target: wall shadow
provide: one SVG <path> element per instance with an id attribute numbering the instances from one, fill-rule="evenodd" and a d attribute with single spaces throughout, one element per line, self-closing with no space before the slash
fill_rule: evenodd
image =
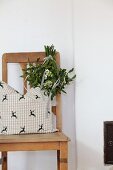
<path id="1" fill-rule="evenodd" d="M 98 151 L 94 149 L 94 147 L 92 148 L 89 146 L 79 141 L 77 141 L 77 148 L 78 148 L 77 150 L 78 154 L 77 152 L 78 158 L 78 165 L 77 170 L 113 170 L 113 166 L 111 165 L 104 165 L 104 156 L 103 145 L 102 148 L 101 152 L 98 152 Z"/>

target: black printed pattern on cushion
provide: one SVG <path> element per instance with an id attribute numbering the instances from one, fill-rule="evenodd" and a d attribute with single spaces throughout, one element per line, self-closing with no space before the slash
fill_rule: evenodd
<path id="1" fill-rule="evenodd" d="M 53 116 L 51 110 L 48 106 L 48 99 L 46 96 L 43 100 L 44 95 L 42 98 L 41 94 L 40 89 L 36 88 L 35 89 L 31 88 L 26 94 L 27 95 L 22 95 L 14 89 L 5 83 L 1 81 L 0 84 L 0 133 L 5 135 L 8 134 L 16 134 L 35 133 L 48 133 L 55 132 L 56 130 L 55 126 L 53 129 Z"/>

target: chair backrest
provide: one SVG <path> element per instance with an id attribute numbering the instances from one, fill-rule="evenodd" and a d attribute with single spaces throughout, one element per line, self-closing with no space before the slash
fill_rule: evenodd
<path id="1" fill-rule="evenodd" d="M 26 68 L 29 61 L 33 63 L 35 63 L 37 60 L 37 58 L 40 58 L 39 63 L 42 63 L 44 61 L 45 53 L 46 52 L 24 52 L 20 53 L 7 53 L 3 54 L 2 61 L 2 80 L 7 83 L 8 79 L 8 63 L 19 63 L 21 67 L 21 69 L 25 69 Z M 61 96 L 59 93 L 56 97 L 56 106 L 53 106 L 52 109 L 53 112 L 56 116 L 56 124 L 57 130 L 58 128 L 60 132 L 62 129 L 62 124 L 61 107 Z M 57 64 L 60 64 L 60 55 L 57 51 L 56 56 L 56 60 Z M 27 89 L 27 83 L 28 82 L 24 81 L 25 77 L 24 79 L 23 77 L 24 85 Z M 26 93 L 26 91 L 24 87 L 23 86 L 24 90 L 24 93 Z"/>

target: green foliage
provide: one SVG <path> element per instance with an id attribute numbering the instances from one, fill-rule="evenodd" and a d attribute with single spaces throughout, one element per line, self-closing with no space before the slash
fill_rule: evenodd
<path id="1" fill-rule="evenodd" d="M 51 93 L 51 99 L 52 101 L 55 95 L 56 97 L 56 94 L 61 93 L 61 92 L 66 93 L 65 90 L 65 86 L 70 84 L 70 82 L 74 80 L 76 76 L 75 74 L 73 77 L 71 77 L 68 75 L 74 71 L 73 67 L 72 69 L 68 71 L 65 69 L 60 68 L 59 65 L 58 66 L 55 59 L 56 51 L 53 45 L 50 46 L 44 46 L 45 48 L 45 52 L 46 56 L 44 62 L 41 64 L 38 63 L 38 59 L 36 64 L 29 63 L 29 67 L 28 68 L 24 70 L 24 76 L 26 76 L 26 80 L 28 81 L 32 88 L 33 87 L 40 87 L 42 91 L 43 90 L 45 95 L 49 96 Z"/>

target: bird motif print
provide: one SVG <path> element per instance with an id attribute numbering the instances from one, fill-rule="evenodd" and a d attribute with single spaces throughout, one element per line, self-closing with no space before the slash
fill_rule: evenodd
<path id="1" fill-rule="evenodd" d="M 41 98 L 37 95 L 35 95 L 35 99 Z"/>
<path id="2" fill-rule="evenodd" d="M 18 94 L 20 93 L 16 90 L 14 91 Z"/>
<path id="3" fill-rule="evenodd" d="M 24 127 L 20 127 L 21 129 L 19 133 L 20 134 L 24 132 L 25 134 L 25 125 Z"/>
<path id="4" fill-rule="evenodd" d="M 35 113 L 34 115 L 34 110 L 30 110 L 30 115 L 28 116 L 32 116 L 36 117 Z"/>
<path id="5" fill-rule="evenodd" d="M 1 133 L 6 132 L 7 132 L 7 126 L 3 127 L 2 131 L 1 132 Z"/>
<path id="6" fill-rule="evenodd" d="M 0 81 L 0 87 L 3 88 L 4 88 L 3 85 L 2 81 L 1 83 Z"/>
<path id="7" fill-rule="evenodd" d="M 17 119 L 16 111 L 14 112 L 13 110 L 12 113 L 11 118 L 13 118 L 13 117 Z"/>
<path id="8" fill-rule="evenodd" d="M 19 97 L 19 102 L 21 99 L 25 99 L 24 95 L 21 95 L 20 99 Z"/>
<path id="9" fill-rule="evenodd" d="M 48 109 L 48 114 L 50 114 L 51 113 Z"/>
<path id="10" fill-rule="evenodd" d="M 4 102 L 4 101 L 9 99 L 7 99 L 7 95 L 8 94 L 4 95 L 3 96 L 2 102 Z"/>
<path id="11" fill-rule="evenodd" d="M 38 132 L 42 130 L 44 130 L 43 125 L 42 123 L 40 126 L 39 124 L 39 127 Z"/>

